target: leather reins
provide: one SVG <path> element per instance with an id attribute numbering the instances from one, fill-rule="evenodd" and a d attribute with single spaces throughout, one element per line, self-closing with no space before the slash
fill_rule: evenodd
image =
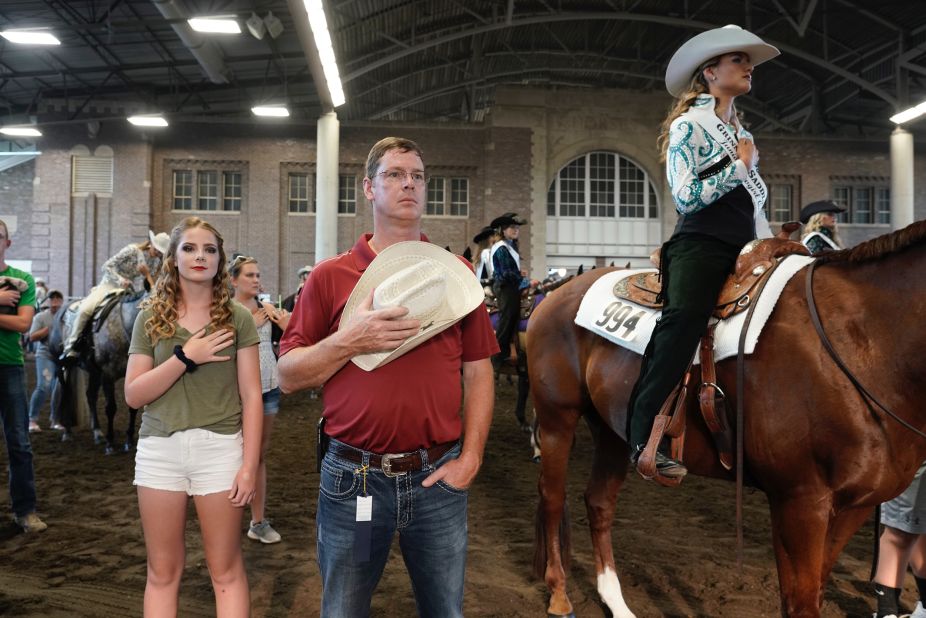
<path id="1" fill-rule="evenodd" d="M 901 418 L 883 404 L 873 395 L 866 388 L 854 375 L 840 357 L 826 335 L 819 317 L 814 298 L 812 281 L 815 269 L 820 262 L 816 260 L 810 264 L 806 279 L 806 298 L 811 319 L 821 342 L 835 363 L 850 381 L 865 401 L 871 411 L 875 412 L 870 403 L 873 403 L 882 410 L 891 418 L 907 429 L 921 437 L 926 439 L 926 434 Z"/>

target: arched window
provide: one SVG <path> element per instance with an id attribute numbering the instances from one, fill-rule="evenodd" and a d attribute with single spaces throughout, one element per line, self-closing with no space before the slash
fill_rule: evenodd
<path id="1" fill-rule="evenodd" d="M 561 168 L 548 189 L 547 204 L 547 242 L 548 266 L 573 268 L 583 263 L 586 267 L 596 264 L 606 264 L 616 260 L 641 262 L 661 243 L 660 207 L 654 186 L 647 172 L 632 160 L 615 152 L 593 151 L 577 157 Z"/>

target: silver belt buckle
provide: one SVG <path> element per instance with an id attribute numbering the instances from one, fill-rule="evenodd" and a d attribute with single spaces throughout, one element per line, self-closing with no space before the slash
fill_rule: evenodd
<path id="1" fill-rule="evenodd" d="M 392 460 L 402 458 L 408 454 L 385 454 L 381 456 L 381 467 L 385 476 L 395 478 L 407 474 L 404 472 L 393 473 L 391 467 Z"/>

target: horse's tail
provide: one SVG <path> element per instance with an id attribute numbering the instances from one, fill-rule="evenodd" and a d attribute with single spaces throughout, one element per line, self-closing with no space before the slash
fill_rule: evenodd
<path id="1" fill-rule="evenodd" d="M 545 578 L 548 555 L 547 539 L 545 531 L 546 523 L 545 511 L 542 498 L 538 503 L 535 519 L 535 537 L 533 567 L 534 576 L 542 582 Z M 568 571 L 571 563 L 571 536 L 568 512 L 568 508 L 564 501 L 563 509 L 558 532 L 558 536 L 560 548 L 561 562 L 563 569 Z"/>

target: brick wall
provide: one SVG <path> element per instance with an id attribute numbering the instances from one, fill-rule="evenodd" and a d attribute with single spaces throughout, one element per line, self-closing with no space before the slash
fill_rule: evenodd
<path id="1" fill-rule="evenodd" d="M 12 245 L 6 254 L 7 259 L 22 260 L 33 260 L 33 267 L 35 271 L 38 261 L 47 254 L 52 241 L 48 233 L 44 229 L 37 235 L 32 233 L 33 222 L 46 223 L 50 216 L 47 211 L 37 211 L 32 208 L 33 200 L 33 181 L 35 174 L 35 159 L 0 172 L 0 217 L 10 228 Z"/>
<path id="2" fill-rule="evenodd" d="M 173 210 L 171 166 L 232 164 L 242 170 L 243 208 L 240 213 L 208 212 L 203 215 L 223 233 L 227 249 L 254 255 L 260 262 L 266 291 L 285 295 L 295 288 L 298 267 L 315 261 L 315 215 L 288 213 L 287 181 L 290 170 L 314 172 L 316 132 L 315 126 L 266 123 L 175 125 L 164 131 L 144 131 L 116 121 L 105 123 L 92 139 L 83 126 L 57 127 L 40 140 L 40 158 L 0 174 L 0 215 L 18 217 L 12 257 L 33 260 L 34 272 L 47 277 L 50 285 L 80 295 L 97 281 L 102 261 L 127 243 L 145 240 L 148 229 L 167 231 L 190 212 Z M 495 104 L 483 125 L 342 124 L 340 130 L 340 173 L 356 176 L 356 214 L 338 216 L 337 250 L 349 249 L 361 232 L 372 230 L 372 212 L 362 193 L 363 164 L 370 146 L 385 135 L 400 135 L 416 140 L 424 150 L 427 169 L 434 176 L 469 178 L 469 217 L 425 216 L 422 227 L 434 243 L 461 253 L 477 231 L 500 213 L 514 211 L 530 220 L 522 230 L 522 262 L 534 277 L 546 273 L 546 191 L 559 169 L 573 158 L 595 149 L 615 151 L 631 159 L 649 174 L 659 196 L 661 217 L 650 241 L 654 246 L 670 234 L 676 217 L 655 146 L 658 128 L 669 102 L 668 94 L 612 91 L 575 91 L 506 87 L 497 90 Z M 890 178 L 888 141 L 857 141 L 758 135 L 763 174 L 771 178 L 797 178 L 796 205 L 830 196 L 833 178 L 854 177 Z M 96 151 L 102 147 L 111 149 L 114 159 L 113 194 L 71 197 L 71 153 Z M 916 157 L 916 219 L 926 218 L 926 157 Z M 882 226 L 841 226 L 842 237 L 851 243 L 888 231 Z M 926 144 L 917 144 L 917 150 L 926 156 Z"/>

